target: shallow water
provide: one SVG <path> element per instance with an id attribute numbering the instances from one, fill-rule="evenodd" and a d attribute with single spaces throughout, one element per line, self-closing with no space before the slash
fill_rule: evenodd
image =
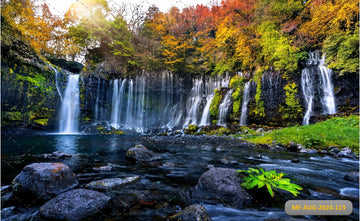
<path id="1" fill-rule="evenodd" d="M 260 166 L 270 170 L 274 169 L 278 172 L 284 172 L 296 183 L 305 188 L 297 199 L 350 199 L 354 205 L 354 212 L 353 216 L 334 218 L 338 220 L 357 220 L 359 212 L 359 187 L 357 183 L 350 182 L 343 179 L 347 172 L 359 170 L 359 161 L 354 159 L 337 158 L 321 155 L 316 155 L 282 152 L 273 152 L 263 149 L 252 148 L 247 145 L 231 142 L 207 143 L 205 138 L 201 144 L 162 143 L 152 142 L 145 137 L 135 136 L 69 135 L 62 135 L 49 134 L 41 135 L 2 138 L 2 186 L 10 184 L 12 179 L 18 174 L 25 165 L 36 162 L 62 162 L 69 166 L 78 176 L 81 185 L 97 179 L 135 175 L 140 175 L 142 183 L 160 183 L 165 186 L 178 189 L 179 192 L 196 184 L 198 179 L 207 169 L 208 165 L 213 165 L 217 167 L 228 167 L 236 169 L 245 169 L 252 167 Z M 220 205 L 209 205 L 205 205 L 213 220 L 255 220 L 278 219 L 282 217 L 287 217 L 281 205 L 275 208 L 264 208 L 260 211 L 254 207 L 241 210 L 231 208 Z M 161 161 L 148 165 L 130 162 L 125 159 L 126 150 L 137 144 L 142 144 L 154 151 L 161 154 Z M 41 154 L 54 152 L 55 151 L 62 151 L 66 153 L 79 154 L 79 156 L 58 160 L 47 160 L 37 156 Z M 218 162 L 225 158 L 232 161 L 237 161 L 237 165 L 223 165 Z M 93 169 L 100 166 L 111 166 L 111 170 L 103 171 L 97 171 Z M 292 158 L 300 159 L 300 163 L 291 163 Z"/>

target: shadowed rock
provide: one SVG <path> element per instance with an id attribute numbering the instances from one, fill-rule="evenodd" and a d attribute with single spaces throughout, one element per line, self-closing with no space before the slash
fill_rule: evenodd
<path id="1" fill-rule="evenodd" d="M 170 217 L 170 220 L 183 221 L 195 221 L 193 220 L 200 221 L 211 221 L 211 219 L 206 209 L 206 208 L 199 204 L 195 204 L 185 208 L 176 214 Z"/>
<path id="2" fill-rule="evenodd" d="M 48 219 L 65 220 L 79 220 L 99 213 L 106 207 L 110 200 L 110 198 L 104 194 L 96 191 L 83 189 L 76 189 L 64 193 L 50 200 L 40 207 L 39 213 L 40 217 Z"/>
<path id="3" fill-rule="evenodd" d="M 238 176 L 238 174 L 235 169 L 219 168 L 212 168 L 200 176 L 198 183 L 194 188 L 192 194 L 192 198 L 196 201 L 213 202 L 220 203 L 224 203 L 237 208 L 242 208 L 251 202 L 252 198 L 245 190 L 241 188 L 241 180 Z"/>
<path id="4" fill-rule="evenodd" d="M 79 184 L 74 174 L 69 167 L 61 163 L 34 163 L 24 167 L 21 173 L 16 176 L 13 181 L 13 185 L 14 195 L 23 203 L 28 203 L 32 204 L 38 202 L 38 201 L 43 202 L 48 200 L 62 193 L 72 189 Z"/>
<path id="5" fill-rule="evenodd" d="M 157 154 L 152 151 L 147 149 L 145 146 L 141 145 L 136 145 L 136 146 L 131 148 L 127 150 L 126 154 L 126 158 L 130 160 L 139 161 L 150 161 L 158 159 L 156 158 Z"/>

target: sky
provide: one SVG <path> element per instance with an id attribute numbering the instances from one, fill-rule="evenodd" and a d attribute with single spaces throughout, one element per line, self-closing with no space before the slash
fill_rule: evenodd
<path id="1" fill-rule="evenodd" d="M 146 9 L 153 4 L 155 5 L 163 12 L 167 12 L 172 6 L 176 6 L 180 9 L 182 9 L 189 6 L 196 6 L 197 4 L 201 4 L 209 6 L 213 4 L 215 2 L 219 2 L 221 0 L 111 0 L 113 1 L 120 5 L 123 3 L 128 4 L 141 4 L 145 10 Z M 60 16 L 64 14 L 71 5 L 72 4 L 78 0 L 45 0 L 45 1 L 49 6 L 52 13 Z"/>

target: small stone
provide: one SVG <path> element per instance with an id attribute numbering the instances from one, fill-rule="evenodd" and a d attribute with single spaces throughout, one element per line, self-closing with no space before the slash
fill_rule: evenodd
<path id="1" fill-rule="evenodd" d="M 100 171 L 108 171 L 112 170 L 112 166 L 101 166 L 99 167 L 93 167 L 93 170 Z"/>
<path id="2" fill-rule="evenodd" d="M 344 148 L 339 152 L 336 154 L 340 157 L 346 157 L 351 158 L 355 156 L 355 154 L 353 154 L 351 149 L 347 147 L 345 148 Z"/>
<path id="3" fill-rule="evenodd" d="M 262 159 L 263 157 L 259 154 L 258 154 L 253 157 L 257 159 Z"/>
<path id="4" fill-rule="evenodd" d="M 327 151 L 325 150 L 321 150 L 320 153 L 323 154 L 327 154 Z"/>
<path id="5" fill-rule="evenodd" d="M 359 172 L 350 172 L 346 174 L 344 178 L 345 180 L 353 182 L 359 182 Z"/>
<path id="6" fill-rule="evenodd" d="M 264 131 L 264 129 L 262 128 L 258 128 L 256 131 L 256 133 L 263 133 Z"/>
<path id="7" fill-rule="evenodd" d="M 299 163 L 301 161 L 299 159 L 295 158 L 290 161 L 293 163 Z"/>
<path id="8" fill-rule="evenodd" d="M 211 221 L 211 219 L 206 209 L 206 208 L 199 204 L 195 204 L 185 208 L 176 214 L 170 217 L 169 216 L 170 220 L 183 221 L 195 221 L 193 220 L 202 221 Z"/>
<path id="9" fill-rule="evenodd" d="M 135 145 L 137 146 L 128 149 L 126 153 L 126 158 L 130 160 L 141 161 L 152 161 L 156 155 L 153 151 L 149 150 L 144 146 L 140 144 L 141 145 Z"/>
<path id="10" fill-rule="evenodd" d="M 328 149 L 329 152 L 337 153 L 341 151 L 336 147 L 334 146 L 330 146 Z"/>

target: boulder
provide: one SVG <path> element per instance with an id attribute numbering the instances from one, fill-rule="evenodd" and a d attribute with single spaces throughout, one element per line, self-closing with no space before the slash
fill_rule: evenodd
<path id="1" fill-rule="evenodd" d="M 31 204 L 37 201 L 43 202 L 48 200 L 62 193 L 72 189 L 78 185 L 78 182 L 74 174 L 69 167 L 61 163 L 34 163 L 24 167 L 22 171 L 14 178 L 13 182 L 13 187 L 14 195 L 19 199 L 25 203 L 31 202 Z"/>
<path id="2" fill-rule="evenodd" d="M 150 150 L 149 150 L 144 146 L 140 144 L 127 150 L 126 154 L 126 158 L 130 160 L 139 161 L 151 161 L 156 159 L 157 154 Z"/>
<path id="3" fill-rule="evenodd" d="M 338 151 L 337 156 L 342 157 L 346 157 L 351 158 L 355 156 L 355 154 L 353 154 L 351 149 L 347 147 L 343 148 L 339 153 Z"/>
<path id="4" fill-rule="evenodd" d="M 79 220 L 88 217 L 92 216 L 101 212 L 106 207 L 109 202 L 111 198 L 102 193 L 96 191 L 84 189 L 75 189 L 61 194 L 47 202 L 42 206 L 40 208 L 39 213 L 40 217 L 47 219 L 66 220 Z"/>
<path id="5" fill-rule="evenodd" d="M 206 208 L 199 204 L 195 204 L 187 207 L 182 210 L 174 215 L 170 217 L 170 220 L 183 221 L 195 221 L 193 220 L 200 221 L 211 221 L 211 219 L 206 209 Z"/>
<path id="6" fill-rule="evenodd" d="M 91 183 L 86 184 L 85 188 L 89 189 L 104 190 L 108 190 L 116 188 L 129 183 L 137 181 L 140 177 L 138 176 L 131 176 L 133 177 L 119 178 L 112 178 L 95 181 L 89 182 Z"/>
<path id="7" fill-rule="evenodd" d="M 197 185 L 193 188 L 192 197 L 195 201 L 212 202 L 227 204 L 233 207 L 242 208 L 251 202 L 252 198 L 245 190 L 241 188 L 241 180 L 238 176 L 238 174 L 235 169 L 221 168 L 217 168 L 213 167 L 206 172 L 202 174 L 198 181 Z"/>
<path id="8" fill-rule="evenodd" d="M 344 178 L 345 180 L 353 182 L 359 182 L 359 172 L 350 172 L 346 174 Z"/>

